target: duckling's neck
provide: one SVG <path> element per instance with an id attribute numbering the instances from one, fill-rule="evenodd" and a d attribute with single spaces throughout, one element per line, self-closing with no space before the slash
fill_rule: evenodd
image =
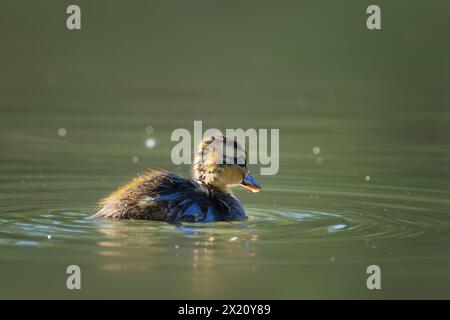
<path id="1" fill-rule="evenodd" d="M 224 186 L 221 185 L 219 186 L 208 183 L 202 180 L 196 180 L 197 183 L 210 193 L 218 193 L 218 192 L 226 194 L 232 194 L 231 189 L 224 185 Z"/>
<path id="2" fill-rule="evenodd" d="M 232 193 L 228 186 L 223 184 L 217 183 L 220 179 L 214 179 L 214 175 L 207 175 L 206 170 L 203 169 L 205 168 L 201 168 L 194 166 L 192 173 L 193 180 L 196 182 L 211 193 L 212 192 L 221 192 L 227 194 L 232 194 Z"/>

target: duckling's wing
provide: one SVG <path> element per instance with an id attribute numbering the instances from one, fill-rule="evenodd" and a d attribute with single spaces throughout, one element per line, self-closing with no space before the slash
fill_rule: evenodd
<path id="1" fill-rule="evenodd" d="M 164 177 L 155 192 L 154 198 L 167 209 L 166 221 L 179 222 L 183 221 L 194 222 L 207 221 L 208 213 L 212 214 L 213 207 L 209 198 L 208 193 L 195 182 L 184 178 L 173 173 L 165 172 Z"/>

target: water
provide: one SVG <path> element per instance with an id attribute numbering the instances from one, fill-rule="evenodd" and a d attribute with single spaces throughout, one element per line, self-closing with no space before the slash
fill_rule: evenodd
<path id="1" fill-rule="evenodd" d="M 450 298 L 450 115 L 448 107 L 449 46 L 446 42 L 434 40 L 448 33 L 445 12 L 417 2 L 409 2 L 408 18 L 400 4 L 385 3 L 384 30 L 376 35 L 361 28 L 361 12 L 365 11 L 358 1 L 350 1 L 344 9 L 336 4 L 262 4 L 257 12 L 245 5 L 222 4 L 220 12 L 203 2 L 200 10 L 184 3 L 174 8 L 162 3 L 144 4 L 139 8 L 113 2 L 106 12 L 102 6 L 81 2 L 86 24 L 79 33 L 68 32 L 57 18 L 65 7 L 46 2 L 25 12 L 12 2 L 5 4 L 1 21 L 9 27 L 2 28 L 0 126 L 0 250 L 1 298 L 336 298 Z M 280 128 L 280 172 L 275 176 L 258 176 L 258 165 L 251 168 L 264 188 L 256 195 L 241 189 L 235 190 L 250 217 L 248 222 L 174 225 L 160 222 L 132 221 L 90 221 L 84 219 L 95 212 L 96 202 L 123 182 L 150 167 L 163 167 L 188 177 L 189 166 L 175 166 L 170 162 L 171 132 L 180 127 L 192 130 L 194 120 L 203 120 L 203 128 Z M 75 264 L 82 268 L 82 291 L 71 291 L 66 289 L 66 267 Z M 372 292 L 366 288 L 367 266 L 379 264 L 382 274 L 382 290 Z M 428 22 L 419 26 L 404 23 L 419 18 Z"/>

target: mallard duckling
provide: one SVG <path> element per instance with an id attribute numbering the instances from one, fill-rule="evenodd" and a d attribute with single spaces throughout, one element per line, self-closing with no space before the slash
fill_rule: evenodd
<path id="1" fill-rule="evenodd" d="M 260 191 L 261 187 L 257 181 L 252 177 L 247 168 L 246 155 L 243 149 L 235 140 L 220 136 L 214 136 L 203 140 L 200 144 L 192 169 L 193 180 L 189 180 L 170 172 L 160 169 L 141 175 L 127 183 L 101 201 L 99 211 L 90 218 L 129 219 L 140 219 L 173 222 L 203 222 L 222 221 L 245 220 L 247 216 L 240 202 L 231 192 L 230 187 L 237 185 L 243 186 L 254 192 Z"/>

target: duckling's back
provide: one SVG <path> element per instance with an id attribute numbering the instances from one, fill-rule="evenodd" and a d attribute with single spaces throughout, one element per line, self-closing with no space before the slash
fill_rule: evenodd
<path id="1" fill-rule="evenodd" d="M 246 218 L 245 213 L 238 200 L 231 195 L 209 191 L 193 181 L 163 170 L 156 170 L 147 174 L 141 175 L 124 185 L 100 202 L 100 210 L 91 218 L 126 219 L 139 219 L 175 222 L 179 221 L 200 222 L 206 222 L 218 220 L 241 220 Z"/>

